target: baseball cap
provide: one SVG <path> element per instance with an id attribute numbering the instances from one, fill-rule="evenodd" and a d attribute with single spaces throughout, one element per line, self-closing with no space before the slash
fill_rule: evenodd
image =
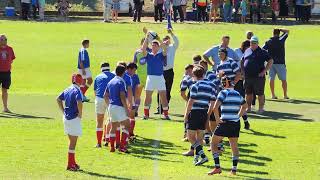
<path id="1" fill-rule="evenodd" d="M 83 83 L 83 80 L 81 75 L 79 74 L 73 74 L 72 77 L 72 83 L 81 84 Z"/>
<path id="2" fill-rule="evenodd" d="M 226 54 L 227 56 L 227 49 L 225 48 L 221 48 L 220 47 L 219 52 L 222 52 Z"/>
<path id="3" fill-rule="evenodd" d="M 256 36 L 252 36 L 250 40 L 250 42 L 260 43 L 259 42 L 258 37 Z"/>

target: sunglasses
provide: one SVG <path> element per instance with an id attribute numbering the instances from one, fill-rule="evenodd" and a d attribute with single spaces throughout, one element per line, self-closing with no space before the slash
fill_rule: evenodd
<path id="1" fill-rule="evenodd" d="M 0 41 L 7 41 L 7 39 L 5 38 L 0 38 Z"/>

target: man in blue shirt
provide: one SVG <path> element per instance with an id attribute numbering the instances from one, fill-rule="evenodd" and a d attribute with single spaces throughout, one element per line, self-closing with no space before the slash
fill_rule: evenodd
<path id="1" fill-rule="evenodd" d="M 135 139 L 134 131 L 135 125 L 135 116 L 137 115 L 138 109 L 140 105 L 140 99 L 142 90 L 142 86 L 140 86 L 140 80 L 137 74 L 136 75 L 136 70 L 138 69 L 137 65 L 134 63 L 132 62 L 128 64 L 126 73 L 129 77 L 130 76 L 132 83 L 132 92 L 133 96 L 132 101 L 132 110 L 130 113 L 130 132 L 129 130 L 130 139 L 133 140 Z"/>
<path id="2" fill-rule="evenodd" d="M 126 67 L 122 66 L 123 65 L 118 65 L 115 71 L 116 75 L 108 84 L 105 93 L 104 97 L 107 104 L 109 104 L 108 110 L 110 115 L 110 120 L 112 124 L 111 126 L 110 135 L 110 145 L 111 147 L 110 152 L 115 152 L 115 146 L 116 134 L 117 127 L 123 126 L 121 138 L 121 142 L 119 150 L 121 152 L 127 153 L 128 152 L 127 147 L 127 139 L 129 136 L 129 132 L 130 124 L 128 116 L 129 116 L 129 110 L 127 105 L 126 92 L 127 92 L 126 88 L 126 84 L 123 78 L 123 77 L 125 73 Z"/>
<path id="3" fill-rule="evenodd" d="M 146 37 L 141 49 L 145 58 L 147 66 L 147 80 L 145 89 L 146 91 L 146 96 L 144 106 L 144 119 L 148 119 L 149 117 L 149 111 L 152 99 L 152 95 L 154 90 L 157 90 L 159 94 L 162 107 L 163 107 L 163 113 L 164 119 L 170 120 L 168 113 L 168 103 L 166 95 L 166 89 L 164 75 L 163 77 L 164 66 L 166 66 L 166 62 L 167 50 L 166 42 L 161 43 L 160 47 L 160 42 L 156 40 L 153 40 L 151 44 L 152 44 L 151 52 L 147 52 L 148 42 L 148 34 L 150 33 L 146 33 Z"/>
<path id="4" fill-rule="evenodd" d="M 204 51 L 203 57 L 208 63 L 209 65 L 213 66 L 212 68 L 215 72 L 217 67 L 220 63 L 219 54 L 219 50 L 220 48 L 224 48 L 227 49 L 228 53 L 228 57 L 234 60 L 239 60 L 239 58 L 235 52 L 234 52 L 232 48 L 229 48 L 229 44 L 230 38 L 229 36 L 223 36 L 221 45 L 214 46 L 206 51 L 205 53 Z M 213 59 L 212 60 L 211 62 L 209 58 Z"/>
<path id="5" fill-rule="evenodd" d="M 63 91 L 57 98 L 57 102 L 60 109 L 63 115 L 64 129 L 65 133 L 69 138 L 69 142 L 68 161 L 67 170 L 76 171 L 80 169 L 80 166 L 76 164 L 75 157 L 75 149 L 78 137 L 82 135 L 82 129 L 81 125 L 82 111 L 83 103 L 82 105 L 83 96 L 80 89 L 80 85 L 82 84 L 83 80 L 80 74 L 74 74 L 72 77 L 72 85 Z M 65 102 L 65 105 L 62 103 Z"/>
<path id="6" fill-rule="evenodd" d="M 81 74 L 83 79 L 84 79 L 83 83 L 80 88 L 84 96 L 84 100 L 85 102 L 89 102 L 89 100 L 85 95 L 86 92 L 93 82 L 92 75 L 90 69 L 90 60 L 89 55 L 87 50 L 89 47 L 89 40 L 83 40 L 82 43 L 82 47 L 79 52 L 78 57 L 78 70 L 79 74 Z"/>
<path id="7" fill-rule="evenodd" d="M 95 78 L 94 83 L 94 90 L 96 98 L 95 101 L 95 110 L 97 115 L 96 134 L 97 139 L 97 143 L 96 147 L 101 149 L 101 144 L 103 133 L 104 116 L 108 105 L 106 103 L 104 99 L 104 95 L 107 85 L 115 76 L 114 74 L 110 72 L 110 67 L 109 63 L 102 63 L 101 66 L 101 73 Z M 111 128 L 106 128 L 105 132 L 106 130 Z M 107 134 L 106 131 L 105 134 Z"/>
<path id="8" fill-rule="evenodd" d="M 280 81 L 281 79 L 284 98 L 285 99 L 289 99 L 288 95 L 287 94 L 287 82 L 286 78 L 287 72 L 285 61 L 285 46 L 286 38 L 287 40 L 289 34 L 289 30 L 283 29 L 274 29 L 273 33 L 273 37 L 268 40 L 265 44 L 263 48 L 263 49 L 267 50 L 270 55 L 274 61 L 274 62 L 269 72 L 270 83 L 270 87 L 272 98 L 273 99 L 277 99 L 277 97 L 275 94 L 274 89 L 274 85 L 275 77 L 277 74 Z M 283 34 L 280 36 L 281 31 Z"/>
<path id="9" fill-rule="evenodd" d="M 218 124 L 211 142 L 211 150 L 213 154 L 214 164 L 215 162 L 215 167 L 212 171 L 208 173 L 208 175 L 219 174 L 221 173 L 218 145 L 224 137 L 228 137 L 232 151 L 232 158 L 233 164 L 231 174 L 235 175 L 237 170 L 237 166 L 239 159 L 238 139 L 240 130 L 240 117 L 245 113 L 247 106 L 246 102 L 239 92 L 235 91 L 233 87 L 232 81 L 225 76 L 224 76 L 221 81 L 223 85 L 224 89 L 218 94 L 217 99 L 214 106 L 214 113 L 217 124 Z M 221 109 L 221 115 L 220 117 L 219 108 Z"/>
<path id="10" fill-rule="evenodd" d="M 201 144 L 202 144 L 204 134 L 203 133 L 206 127 L 207 120 L 208 120 L 212 112 L 213 105 L 216 98 L 215 94 L 215 90 L 209 81 L 204 80 L 204 75 L 205 71 L 204 71 L 203 67 L 197 65 L 193 69 L 193 75 L 197 82 L 191 87 L 190 94 L 190 98 L 188 102 L 184 118 L 187 125 L 187 129 L 188 139 L 192 146 L 195 151 L 194 161 L 194 165 L 198 166 L 208 161 L 208 159 L 204 153 L 203 149 Z M 201 157 L 201 160 L 198 158 Z"/>
<path id="11" fill-rule="evenodd" d="M 253 36 L 250 41 L 250 48 L 247 49 L 244 54 L 242 59 L 241 66 L 242 72 L 244 72 L 244 84 L 246 96 L 246 100 L 248 104 L 248 112 L 251 111 L 251 107 L 253 95 L 253 91 L 257 96 L 258 94 L 259 108 L 258 113 L 260 114 L 264 112 L 264 97 L 265 77 L 266 73 L 271 67 L 273 63 L 273 61 L 268 52 L 260 48 L 258 38 L 255 36 Z M 267 62 L 266 66 L 265 62 Z"/>

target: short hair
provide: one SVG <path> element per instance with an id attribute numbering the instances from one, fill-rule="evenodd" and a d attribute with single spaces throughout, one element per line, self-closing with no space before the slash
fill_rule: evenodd
<path id="1" fill-rule="evenodd" d="M 222 38 L 222 39 L 227 38 L 225 39 L 230 39 L 230 36 L 226 35 L 225 34 Z"/>
<path id="2" fill-rule="evenodd" d="M 242 52 L 246 51 L 244 50 L 250 47 L 250 41 L 248 40 L 246 40 L 242 42 L 241 47 Z"/>
<path id="3" fill-rule="evenodd" d="M 208 66 L 208 64 L 206 60 L 202 60 L 198 63 L 201 64 L 206 64 L 204 65 Z"/>
<path id="4" fill-rule="evenodd" d="M 158 44 L 156 45 L 160 46 L 160 42 L 158 40 L 154 40 L 153 39 L 152 44 Z"/>
<path id="5" fill-rule="evenodd" d="M 117 66 L 121 65 L 125 67 L 126 69 L 127 67 L 127 65 L 125 61 L 118 61 L 117 64 Z"/>
<path id="6" fill-rule="evenodd" d="M 135 64 L 137 63 L 131 62 L 127 65 L 127 69 L 138 69 L 138 66 Z"/>
<path id="7" fill-rule="evenodd" d="M 273 35 L 278 35 L 279 37 L 280 33 L 280 29 L 276 28 L 273 30 Z"/>
<path id="8" fill-rule="evenodd" d="M 167 35 L 162 39 L 165 40 L 171 39 L 169 35 Z"/>
<path id="9" fill-rule="evenodd" d="M 198 65 L 194 66 L 194 67 L 192 71 L 193 75 L 197 78 L 202 78 L 204 74 L 204 68 Z"/>
<path id="10" fill-rule="evenodd" d="M 193 61 L 196 62 L 200 62 L 202 59 L 201 55 L 196 55 L 193 57 Z"/>
<path id="11" fill-rule="evenodd" d="M 110 64 L 106 62 L 101 63 L 101 67 L 100 65 L 101 71 L 110 71 Z"/>
<path id="12" fill-rule="evenodd" d="M 251 31 L 247 31 L 246 34 L 248 40 L 255 34 Z"/>
<path id="13" fill-rule="evenodd" d="M 185 66 L 185 70 L 192 69 L 193 69 L 194 65 L 190 64 L 188 64 Z"/>
<path id="14" fill-rule="evenodd" d="M 87 39 L 83 40 L 82 39 L 82 44 L 83 46 L 87 44 L 89 44 L 90 41 Z"/>
<path id="15" fill-rule="evenodd" d="M 119 65 L 117 66 L 115 71 L 117 76 L 121 76 L 125 73 L 126 69 L 127 68 L 121 65 Z"/>
<path id="16" fill-rule="evenodd" d="M 228 56 L 228 52 L 226 48 L 221 48 L 220 47 L 219 52 L 223 52 L 226 56 Z"/>

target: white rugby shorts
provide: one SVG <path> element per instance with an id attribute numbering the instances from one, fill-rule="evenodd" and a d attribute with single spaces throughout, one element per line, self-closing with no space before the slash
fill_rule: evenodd
<path id="1" fill-rule="evenodd" d="M 75 119 L 68 120 L 64 117 L 63 116 L 64 130 L 66 135 L 76 136 L 80 136 L 82 135 L 82 131 L 81 120 L 79 117 L 73 118 Z"/>
<path id="2" fill-rule="evenodd" d="M 86 68 L 84 69 L 86 74 L 84 75 L 82 71 L 82 69 L 78 69 L 79 74 L 81 75 L 83 79 L 87 79 L 92 77 L 92 74 L 90 68 Z"/>
<path id="3" fill-rule="evenodd" d="M 163 75 L 159 76 L 152 75 L 148 75 L 147 77 L 145 90 L 148 91 L 155 91 L 153 90 L 161 91 L 165 91 L 166 89 L 165 83 L 165 79 L 164 79 Z"/>
<path id="4" fill-rule="evenodd" d="M 126 113 L 126 111 L 124 107 L 110 104 L 108 109 L 110 117 L 110 121 L 113 122 L 121 122 L 126 120 L 129 119 Z"/>

